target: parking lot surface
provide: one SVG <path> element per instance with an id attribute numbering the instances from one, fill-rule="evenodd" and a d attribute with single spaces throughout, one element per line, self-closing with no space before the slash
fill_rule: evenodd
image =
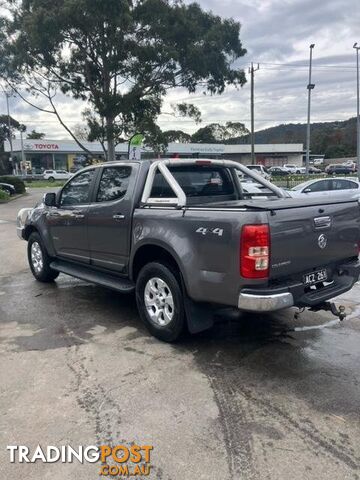
<path id="1" fill-rule="evenodd" d="M 341 325 L 330 314 L 305 312 L 294 320 L 294 309 L 270 316 L 259 316 L 222 311 L 211 331 L 187 338 L 176 346 L 162 343 L 152 337 L 140 323 L 133 296 L 126 296 L 62 275 L 52 284 L 36 283 L 26 264 L 26 244 L 17 238 L 15 228 L 16 211 L 22 207 L 35 205 L 45 191 L 31 188 L 28 195 L 0 207 L 0 478 L 15 478 L 64 480 L 68 479 L 87 480 L 98 478 L 99 464 L 10 464 L 6 445 L 90 445 L 136 443 L 142 445 L 153 445 L 151 478 L 164 480 L 221 479 L 300 479 L 360 479 L 360 284 L 337 302 L 345 305 L 350 315 Z"/>

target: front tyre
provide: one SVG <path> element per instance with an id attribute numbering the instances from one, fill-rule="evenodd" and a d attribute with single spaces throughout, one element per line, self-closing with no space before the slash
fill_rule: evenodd
<path id="1" fill-rule="evenodd" d="M 50 268 L 51 258 L 48 254 L 42 240 L 40 236 L 37 232 L 33 232 L 30 236 L 28 242 L 28 247 L 27 249 L 29 266 L 33 275 L 38 281 L 46 283 L 54 281 L 60 273 Z"/>
<path id="2" fill-rule="evenodd" d="M 171 342 L 177 341 L 181 336 L 185 328 L 185 315 L 183 293 L 180 284 L 173 272 L 166 266 L 160 263 L 152 262 L 143 267 L 138 276 L 136 284 L 136 299 L 140 317 L 147 327 L 151 334 L 162 341 Z"/>

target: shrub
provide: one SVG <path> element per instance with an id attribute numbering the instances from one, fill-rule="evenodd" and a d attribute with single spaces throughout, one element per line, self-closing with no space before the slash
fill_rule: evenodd
<path id="1" fill-rule="evenodd" d="M 16 193 L 20 194 L 25 193 L 25 185 L 23 181 L 19 178 L 15 176 L 0 176 L 0 182 L 7 183 L 13 185 L 15 188 Z"/>
<path id="2" fill-rule="evenodd" d="M 0 202 L 3 201 L 5 201 L 9 199 L 9 194 L 1 189 L 0 190 Z"/>

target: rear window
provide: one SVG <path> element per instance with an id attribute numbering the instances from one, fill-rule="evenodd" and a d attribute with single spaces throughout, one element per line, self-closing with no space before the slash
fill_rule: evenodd
<path id="1" fill-rule="evenodd" d="M 218 167 L 180 166 L 178 167 L 171 167 L 170 170 L 188 198 L 189 197 L 200 197 L 226 195 L 232 195 L 234 192 L 234 187 L 230 172 L 226 169 Z M 176 196 L 160 172 L 157 172 L 151 193 L 151 198 L 171 198 Z"/>

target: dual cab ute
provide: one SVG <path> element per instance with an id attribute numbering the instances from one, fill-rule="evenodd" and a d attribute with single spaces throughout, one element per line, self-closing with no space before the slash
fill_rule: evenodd
<path id="1" fill-rule="evenodd" d="M 288 198 L 286 193 L 256 173 L 235 162 L 223 160 L 173 160 L 108 163 L 87 168 L 74 175 L 57 194 L 48 192 L 36 208 L 20 210 L 18 217 L 18 235 L 28 242 L 28 261 L 34 277 L 41 282 L 54 281 L 60 272 L 122 292 L 135 292 L 140 316 L 152 334 L 165 341 L 176 341 L 186 328 L 193 333 L 213 326 L 213 305 L 224 305 L 251 312 L 270 312 L 294 306 L 337 311 L 329 300 L 351 289 L 359 277 L 360 208 L 358 200 L 341 197 L 300 199 Z M 252 199 L 250 194 L 243 191 L 240 179 L 242 175 L 253 178 L 267 193 L 267 198 Z"/>

